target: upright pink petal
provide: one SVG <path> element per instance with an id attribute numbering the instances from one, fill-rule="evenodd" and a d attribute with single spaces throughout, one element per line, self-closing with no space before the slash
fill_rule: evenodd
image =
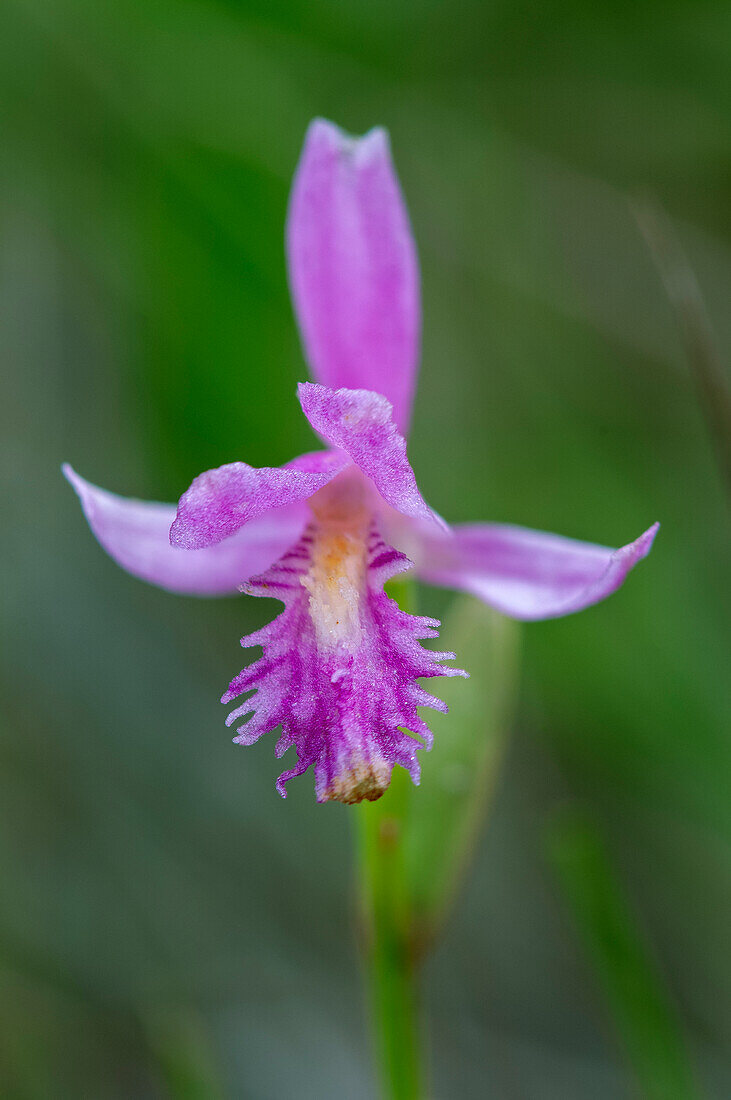
<path id="1" fill-rule="evenodd" d="M 401 514 L 417 520 L 423 520 L 439 529 L 446 529 L 446 524 L 426 503 L 420 493 L 406 453 L 406 442 L 394 423 L 391 403 L 380 394 L 366 390 L 332 389 L 313 383 L 300 383 L 299 398 L 304 412 L 311 425 L 326 442 L 348 454 L 352 460 L 374 484 L 382 498 Z"/>
<path id="2" fill-rule="evenodd" d="M 302 456 L 283 467 L 254 468 L 243 462 L 234 462 L 206 472 L 198 476 L 181 498 L 170 531 L 171 546 L 195 550 L 212 546 L 231 535 L 244 525 L 276 509 L 308 498 L 324 486 L 349 464 L 348 456 L 329 452 L 321 452 Z"/>
<path id="3" fill-rule="evenodd" d="M 418 361 L 420 328 L 419 273 L 415 247 L 403 198 L 391 159 L 388 136 L 383 129 L 373 129 L 360 139 L 350 137 L 330 122 L 315 120 L 310 126 L 292 189 L 286 235 L 290 284 L 305 351 L 314 378 L 327 386 L 370 389 L 384 394 L 393 403 L 396 422 L 404 433 L 408 429 Z"/>
<path id="4" fill-rule="evenodd" d="M 98 541 L 111 557 L 130 574 L 172 592 L 201 596 L 217 596 L 236 592 L 240 585 L 278 559 L 299 535 L 307 521 L 306 506 L 301 504 L 290 505 L 252 522 L 239 532 L 217 546 L 195 552 L 174 548 L 170 545 L 169 531 L 176 512 L 176 505 L 147 502 L 117 496 L 86 481 L 66 464 L 62 470 L 78 495 L 87 520 Z"/>
<path id="5" fill-rule="evenodd" d="M 451 537 L 434 537 L 430 531 L 422 530 L 418 554 L 413 551 L 418 573 L 427 583 L 468 591 L 510 617 L 526 620 L 548 619 L 578 611 L 602 600 L 621 586 L 630 570 L 649 553 L 659 526 L 657 522 L 632 543 L 615 550 L 550 534 L 502 524 L 456 525 Z"/>

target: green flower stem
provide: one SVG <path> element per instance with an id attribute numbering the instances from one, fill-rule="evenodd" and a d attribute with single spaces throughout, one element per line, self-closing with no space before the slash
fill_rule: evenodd
<path id="1" fill-rule="evenodd" d="M 374 1037 L 385 1097 L 389 1100 L 419 1100 L 422 1096 L 421 1052 L 417 990 L 417 964 L 413 947 L 413 923 L 404 870 L 403 833 L 409 796 L 409 776 L 398 770 L 388 791 L 378 803 L 364 803 L 357 808 L 361 890 L 365 929 L 367 979 Z"/>
<path id="2" fill-rule="evenodd" d="M 467 596 L 454 601 L 439 646 L 457 652 L 472 673 L 471 679 L 440 680 L 439 694 L 449 706 L 450 713 L 429 716 L 435 739 L 434 751 L 421 761 L 424 781 L 417 792 L 403 768 L 395 768 L 390 788 L 380 800 L 355 807 L 359 866 L 359 884 L 365 934 L 365 956 L 374 1034 L 385 1100 L 422 1100 L 427 1091 L 417 993 L 420 963 L 436 939 L 453 904 L 489 808 L 507 737 L 517 685 L 518 626 Z M 403 581 L 389 584 L 387 591 L 407 612 L 416 613 L 414 586 Z"/>
<path id="3" fill-rule="evenodd" d="M 378 802 L 361 804 L 356 810 L 360 893 L 365 937 L 365 961 L 373 1036 L 381 1076 L 383 1096 L 389 1100 L 419 1100 L 424 1095 L 417 988 L 417 963 L 413 946 L 413 908 L 405 867 L 404 843 L 412 791 L 410 777 L 400 768 L 396 768 L 388 791 Z M 415 587 L 412 581 L 400 579 L 387 585 L 387 591 L 404 610 L 415 613 Z"/>

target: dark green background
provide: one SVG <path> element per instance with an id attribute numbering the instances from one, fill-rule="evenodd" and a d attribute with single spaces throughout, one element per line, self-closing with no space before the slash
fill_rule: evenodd
<path id="1" fill-rule="evenodd" d="M 594 829 L 681 1029 L 702 1096 L 731 1095 L 728 539 L 723 487 L 669 304 L 627 202 L 647 194 L 667 210 L 702 286 L 722 357 L 731 349 L 731 10 L 727 3 L 473 2 L 354 0 L 4 0 L 0 14 L 0 135 L 3 537 L 3 735 L 0 758 L 0 1093 L 12 1097 L 371 1097 L 374 1093 L 354 947 L 349 809 L 315 804 L 309 775 L 293 784 L 286 803 L 276 796 L 273 736 L 246 750 L 231 746 L 217 698 L 242 663 L 237 638 L 275 610 L 256 601 L 177 599 L 125 576 L 94 544 L 58 464 L 69 459 L 90 480 L 124 494 L 173 501 L 200 470 L 236 459 L 274 465 L 313 445 L 294 395 L 305 370 L 287 293 L 282 236 L 288 189 L 308 120 L 319 113 L 358 133 L 379 122 L 389 127 L 423 268 L 424 354 L 409 454 L 426 497 L 452 521 L 495 518 L 619 546 L 659 519 L 664 523 L 652 555 L 611 601 L 568 619 L 525 627 L 520 700 L 510 749 L 463 901 L 426 973 L 435 1096 L 543 1100 L 632 1097 L 636 1080 L 598 963 L 547 850 L 556 813 L 576 806 Z M 423 611 L 444 612 L 445 596 L 424 591 Z M 609 967 L 628 963 L 609 934 Z"/>

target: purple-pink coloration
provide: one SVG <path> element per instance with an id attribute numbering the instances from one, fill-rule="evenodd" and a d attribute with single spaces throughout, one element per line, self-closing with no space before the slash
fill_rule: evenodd
<path id="1" fill-rule="evenodd" d="M 378 127 L 359 139 L 349 137 L 331 123 L 316 119 L 310 127 L 292 189 L 286 235 L 290 286 L 307 359 L 314 379 L 331 388 L 368 389 L 385 395 L 393 405 L 396 423 L 404 433 L 408 428 L 417 370 L 420 333 L 420 303 L 418 261 L 408 216 L 391 159 L 388 134 Z"/>
<path id="2" fill-rule="evenodd" d="M 300 383 L 299 395 L 302 408 L 311 425 L 326 442 L 343 450 L 372 482 L 385 502 L 408 518 L 428 520 L 445 530 L 446 525 L 423 500 L 406 454 L 406 442 L 394 423 L 391 404 L 385 397 L 372 391 L 343 389 L 334 390 L 312 383 Z"/>
<path id="3" fill-rule="evenodd" d="M 283 732 L 276 749 L 279 757 L 292 745 L 298 752 L 298 765 L 281 776 L 276 786 L 284 796 L 284 783 L 314 765 L 317 801 L 337 800 L 349 803 L 379 798 L 389 784 L 393 763 L 400 763 L 418 783 L 417 742 L 401 730 L 421 734 L 429 748 L 432 734 L 417 713 L 418 705 L 446 710 L 444 704 L 415 683 L 418 677 L 465 674 L 439 663 L 455 655 L 424 650 L 418 639 L 437 637 L 437 620 L 405 614 L 383 591 L 384 581 L 412 567 L 407 557 L 385 544 L 374 524 L 362 513 L 344 531 L 341 524 L 314 521 L 307 527 L 299 542 L 264 574 L 254 578 L 244 587 L 247 594 L 280 598 L 286 609 L 271 624 L 241 640 L 244 646 L 262 645 L 264 654 L 233 680 L 222 700 L 225 704 L 255 688 L 257 693 L 229 714 L 227 725 L 254 712 L 238 730 L 237 743 L 250 744 L 280 724 Z"/>
<path id="4" fill-rule="evenodd" d="M 98 541 L 116 562 L 130 574 L 175 593 L 200 596 L 229 595 L 238 591 L 242 578 L 263 570 L 297 539 L 310 514 L 304 502 L 279 509 L 248 524 L 233 536 L 212 547 L 192 553 L 183 553 L 171 545 L 170 532 L 176 513 L 175 504 L 161 504 L 120 497 L 85 481 L 66 463 L 62 471 L 77 493 L 87 520 Z"/>
<path id="5" fill-rule="evenodd" d="M 467 591 L 516 619 L 545 619 L 581 610 L 615 592 L 635 564 L 649 553 L 658 524 L 619 551 L 498 523 L 449 527 L 423 500 L 407 457 L 404 433 L 409 423 L 418 356 L 420 311 L 416 252 L 384 130 L 374 130 L 360 139 L 349 138 L 332 124 L 318 120 L 311 125 L 293 187 L 287 226 L 288 271 L 306 354 L 317 382 L 299 386 L 303 412 L 328 449 L 298 457 L 282 468 L 254 468 L 237 461 L 198 476 L 176 506 L 124 499 L 91 485 L 65 465 L 94 534 L 110 555 L 131 574 L 173 591 L 204 596 L 238 591 L 281 599 L 285 610 L 265 628 L 241 640 L 244 646 L 262 646 L 264 653 L 233 680 L 222 701 L 247 697 L 229 716 L 229 724 L 241 719 L 235 742 L 248 745 L 279 725 L 278 756 L 293 745 L 299 761 L 277 781 L 283 797 L 287 780 L 314 766 L 317 800 L 351 803 L 379 797 L 388 785 L 395 762 L 405 767 L 418 784 L 417 747 L 430 748 L 431 734 L 416 708 L 445 706 L 416 683 L 422 677 L 466 675 L 442 663 L 455 655 L 422 649 L 420 639 L 437 637 L 437 620 L 407 615 L 382 591 L 385 581 L 410 568 L 427 583 Z"/>
<path id="6" fill-rule="evenodd" d="M 457 525 L 449 538 L 435 538 L 430 531 L 422 536 L 420 576 L 428 583 L 469 592 L 511 617 L 524 620 L 540 620 L 566 615 L 600 601 L 618 588 L 634 565 L 649 553 L 659 526 L 657 522 L 633 542 L 617 550 L 580 542 L 560 536 L 502 524 Z"/>
<path id="7" fill-rule="evenodd" d="M 180 499 L 176 516 L 170 529 L 170 542 L 172 546 L 188 550 L 204 549 L 219 543 L 248 523 L 284 506 L 306 500 L 335 477 L 348 463 L 348 457 L 328 451 L 300 456 L 282 468 L 254 468 L 243 462 L 230 463 L 199 475 Z"/>

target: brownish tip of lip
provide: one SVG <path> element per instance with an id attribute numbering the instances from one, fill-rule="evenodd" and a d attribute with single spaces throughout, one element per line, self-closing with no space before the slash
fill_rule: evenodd
<path id="1" fill-rule="evenodd" d="M 320 801 L 338 801 L 345 804 L 352 805 L 365 801 L 375 801 L 381 797 L 390 784 L 391 768 L 385 761 L 379 761 L 376 765 L 365 763 L 349 769 L 336 776 L 321 797 Z"/>

